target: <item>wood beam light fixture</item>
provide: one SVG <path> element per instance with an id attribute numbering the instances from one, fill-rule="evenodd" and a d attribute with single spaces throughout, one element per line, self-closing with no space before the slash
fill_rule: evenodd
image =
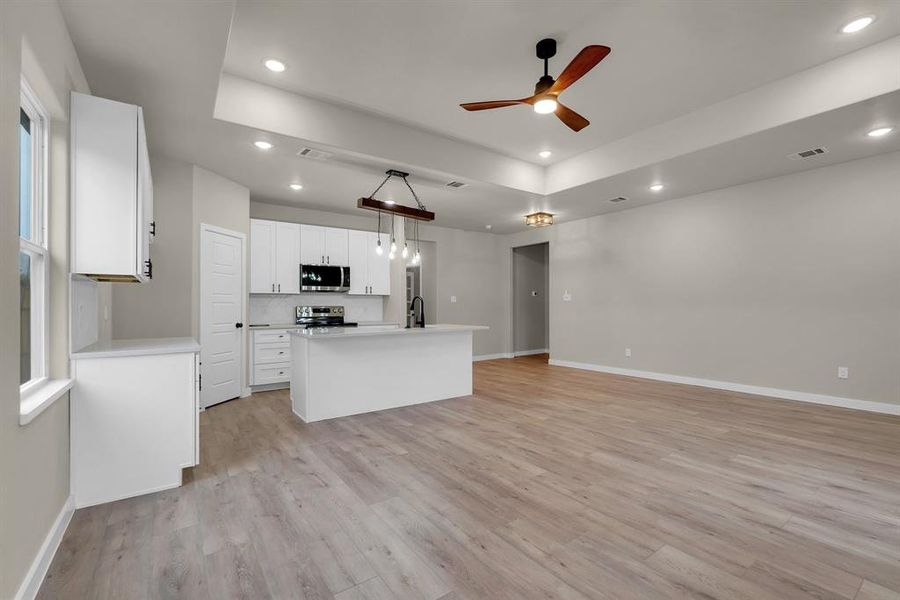
<path id="1" fill-rule="evenodd" d="M 404 219 L 409 219 L 414 222 L 413 235 L 415 246 L 415 253 L 412 259 L 412 264 L 416 265 L 420 264 L 421 258 L 419 246 L 418 221 L 434 221 L 434 213 L 429 211 L 420 200 L 407 179 L 408 173 L 389 168 L 386 172 L 386 177 L 368 197 L 358 198 L 358 208 L 377 211 L 378 215 L 377 238 L 375 251 L 380 257 L 384 251 L 381 241 L 381 213 L 389 213 L 391 217 L 391 229 L 388 259 L 392 260 L 396 257 L 397 251 L 394 222 L 395 217 L 399 216 Z M 416 203 L 416 207 L 400 205 L 393 201 L 387 202 L 376 200 L 374 195 L 393 177 L 398 177 L 405 183 Z M 409 242 L 404 227 L 404 245 L 401 255 L 405 260 L 409 258 Z"/>

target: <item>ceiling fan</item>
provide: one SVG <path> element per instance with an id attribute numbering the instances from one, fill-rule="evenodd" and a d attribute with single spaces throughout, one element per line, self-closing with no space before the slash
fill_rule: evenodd
<path id="1" fill-rule="evenodd" d="M 467 111 L 476 111 L 525 104 L 532 105 L 535 111 L 540 114 L 554 113 L 567 126 L 577 132 L 590 124 L 588 120 L 558 101 L 559 94 L 569 87 L 593 68 L 611 52 L 610 47 L 599 45 L 590 45 L 583 48 L 555 80 L 548 73 L 548 60 L 556 55 L 556 39 L 546 38 L 536 44 L 536 56 L 544 62 L 544 74 L 537 82 L 534 95 L 523 99 L 465 103 L 459 105 Z"/>

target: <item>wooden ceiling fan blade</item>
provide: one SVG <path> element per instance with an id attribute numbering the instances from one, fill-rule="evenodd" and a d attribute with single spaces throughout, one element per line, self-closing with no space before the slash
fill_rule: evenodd
<path id="1" fill-rule="evenodd" d="M 517 100 L 505 100 L 480 102 L 464 103 L 460 104 L 461 107 L 468 111 L 477 111 L 512 106 L 522 104 L 528 104 L 527 99 L 521 99 Z"/>
<path id="2" fill-rule="evenodd" d="M 611 48 L 600 45 L 592 45 L 584 47 L 562 72 L 548 92 L 557 94 L 563 91 L 574 83 L 593 68 L 611 52 Z"/>
<path id="3" fill-rule="evenodd" d="M 577 132 L 590 124 L 590 122 L 585 118 L 571 109 L 558 102 L 555 113 L 558 118 L 573 131 Z"/>

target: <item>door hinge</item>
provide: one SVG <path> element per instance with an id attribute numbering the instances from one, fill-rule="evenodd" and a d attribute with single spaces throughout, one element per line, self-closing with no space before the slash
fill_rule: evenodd
<path id="1" fill-rule="evenodd" d="M 150 224 L 150 235 L 154 237 L 156 236 L 156 224 L 154 220 Z"/>
<path id="2" fill-rule="evenodd" d="M 147 278 L 151 279 L 153 278 L 152 261 L 153 260 L 148 259 L 146 260 L 145 261 L 145 265 L 144 274 Z"/>

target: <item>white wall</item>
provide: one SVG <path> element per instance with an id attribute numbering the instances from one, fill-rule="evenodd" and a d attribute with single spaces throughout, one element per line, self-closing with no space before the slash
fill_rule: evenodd
<path id="1" fill-rule="evenodd" d="M 900 153 L 893 153 L 734 187 L 505 237 L 507 247 L 550 240 L 550 346 L 553 359 L 672 374 L 863 400 L 900 404 L 900 166 Z M 850 367 L 850 379 L 837 379 L 838 365 Z M 565 289 L 573 295 L 570 303 L 561 300 Z M 623 357 L 626 346 L 634 351 L 631 359 Z"/>
<path id="2" fill-rule="evenodd" d="M 20 73 L 24 75 L 50 114 L 48 160 L 49 192 L 50 301 L 50 377 L 68 376 L 68 164 L 68 97 L 70 89 L 89 90 L 56 2 L 0 2 L 0 341 L 0 451 L 0 598 L 14 598 L 34 558 L 69 496 L 69 397 L 62 398 L 24 427 L 19 424 L 19 287 L 17 262 L 18 252 L 18 117 L 20 93 Z"/>

